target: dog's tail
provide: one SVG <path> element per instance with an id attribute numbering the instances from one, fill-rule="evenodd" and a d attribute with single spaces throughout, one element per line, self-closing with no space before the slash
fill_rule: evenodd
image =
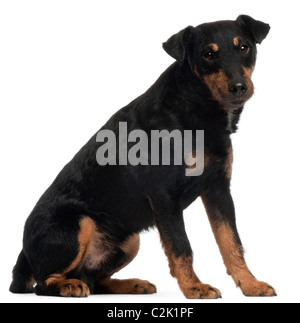
<path id="1" fill-rule="evenodd" d="M 34 280 L 30 266 L 30 265 L 25 255 L 23 250 L 22 250 L 19 255 L 16 265 L 14 266 L 13 273 L 13 280 L 10 286 L 9 290 L 13 293 L 30 293 L 34 292 L 33 283 L 34 285 Z"/>

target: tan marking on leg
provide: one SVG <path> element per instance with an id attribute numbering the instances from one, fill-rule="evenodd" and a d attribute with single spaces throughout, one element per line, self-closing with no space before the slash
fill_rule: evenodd
<path id="1" fill-rule="evenodd" d="M 75 269 L 79 270 L 84 266 L 89 269 L 95 269 L 99 267 L 102 261 L 104 261 L 110 252 L 110 247 L 106 240 L 105 235 L 98 232 L 95 222 L 89 217 L 85 216 L 80 220 L 79 225 L 80 227 L 78 235 L 78 240 L 79 246 L 77 255 L 70 265 L 60 273 L 51 274 L 48 279 L 44 280 L 47 287 L 52 286 L 59 289 L 61 296 L 88 296 L 90 292 L 88 286 L 80 280 L 74 279 L 66 279 L 66 275 Z"/>
<path id="2" fill-rule="evenodd" d="M 170 270 L 171 275 L 177 279 L 179 286 L 185 297 L 191 299 L 200 298 L 213 299 L 221 297 L 221 294 L 219 290 L 209 285 L 201 283 L 201 282 L 195 273 L 193 267 L 193 260 L 192 256 L 184 257 L 176 257 L 173 253 L 170 244 L 166 243 L 163 243 L 164 250 L 168 258 Z"/>
<path id="3" fill-rule="evenodd" d="M 145 280 L 135 279 L 116 279 L 109 278 L 98 281 L 100 282 L 98 283 L 105 288 L 110 292 L 114 294 L 151 294 L 156 293 L 156 289 L 155 285 L 154 285 L 149 282 Z"/>
<path id="4" fill-rule="evenodd" d="M 119 271 L 128 265 L 136 256 L 138 252 L 140 245 L 140 238 L 139 234 L 135 234 L 131 236 L 119 247 L 128 255 L 129 259 L 125 263 L 114 271 L 111 275 Z"/>
<path id="5" fill-rule="evenodd" d="M 63 275 L 71 271 L 76 268 L 81 268 L 79 267 L 85 266 L 90 269 L 94 269 L 100 265 L 100 263 L 104 261 L 109 254 L 111 247 L 108 242 L 106 236 L 98 231 L 95 223 L 90 217 L 86 216 L 81 219 L 79 224 L 80 228 L 78 236 L 79 249 L 76 257 L 73 261 L 63 272 Z"/>
<path id="6" fill-rule="evenodd" d="M 149 294 L 156 293 L 156 289 L 155 285 L 154 285 L 149 282 L 145 280 L 135 279 L 113 279 L 109 277 L 101 279 L 96 283 L 106 289 L 110 292 L 116 294 Z M 140 239 L 139 234 L 133 234 L 126 239 L 120 247 L 128 256 L 130 258 L 123 265 L 115 270 L 111 275 L 119 271 L 130 263 L 136 256 L 138 252 L 140 244 Z"/>
<path id="7" fill-rule="evenodd" d="M 78 253 L 76 257 L 72 263 L 64 270 L 64 274 L 65 273 L 69 272 L 77 267 L 82 260 L 84 254 L 90 242 L 92 237 L 95 233 L 96 229 L 96 226 L 93 220 L 92 221 L 89 217 L 85 217 L 80 220 L 80 230 L 78 235 L 79 249 Z"/>
<path id="8" fill-rule="evenodd" d="M 45 285 L 48 287 L 52 286 L 58 289 L 59 289 L 60 296 L 67 297 L 67 296 L 80 297 L 87 297 L 90 293 L 89 289 L 87 285 L 81 281 L 76 279 L 66 279 L 61 275 L 50 275 L 52 276 L 45 281 Z"/>
<path id="9" fill-rule="evenodd" d="M 140 238 L 139 234 L 134 234 L 128 238 L 120 247 L 125 253 L 129 255 L 131 259 L 135 258 L 138 252 L 140 245 Z"/>
<path id="10" fill-rule="evenodd" d="M 227 273 L 231 275 L 237 287 L 240 287 L 244 295 L 249 296 L 273 296 L 277 294 L 274 289 L 266 283 L 258 281 L 251 273 L 248 268 L 244 259 L 242 246 L 235 241 L 234 235 L 229 225 L 223 222 L 210 222 L 225 265 L 227 269 Z"/>

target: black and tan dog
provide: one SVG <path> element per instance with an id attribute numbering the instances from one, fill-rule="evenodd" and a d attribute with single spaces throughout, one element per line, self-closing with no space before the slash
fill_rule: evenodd
<path id="1" fill-rule="evenodd" d="M 184 165 L 127 165 L 121 164 L 100 166 L 96 160 L 97 151 L 101 145 L 96 139 L 97 133 L 88 142 L 62 170 L 52 184 L 41 197 L 26 222 L 24 232 L 23 247 L 13 271 L 13 281 L 9 290 L 15 293 L 34 292 L 39 295 L 82 296 L 100 293 L 156 293 L 156 287 L 147 281 L 137 279 L 119 280 L 110 277 L 133 260 L 139 250 L 139 232 L 156 225 L 159 232 L 164 250 L 168 258 L 171 275 L 177 279 L 180 289 L 187 298 L 220 298 L 221 294 L 219 290 L 201 282 L 194 272 L 192 251 L 184 227 L 183 210 L 200 196 L 205 206 L 211 225 L 228 273 L 246 296 L 275 296 L 275 290 L 269 285 L 256 279 L 249 270 L 244 260 L 243 249 L 236 227 L 234 206 L 230 192 L 230 182 L 233 156 L 230 135 L 237 130 L 237 124 L 245 102 L 252 96 L 254 88 L 251 78 L 256 59 L 256 44 L 262 42 L 269 32 L 269 25 L 242 14 L 234 21 L 220 21 L 187 28 L 172 36 L 162 47 L 176 60 L 145 93 L 115 114 L 102 128 L 113 131 L 118 138 L 118 127 L 120 122 L 127 122 L 128 132 L 140 128 L 148 134 L 153 130 L 204 130 L 204 171 L 201 176 L 186 176 Z"/>

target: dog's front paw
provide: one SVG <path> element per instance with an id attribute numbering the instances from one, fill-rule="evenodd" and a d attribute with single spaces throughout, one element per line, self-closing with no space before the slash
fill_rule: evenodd
<path id="1" fill-rule="evenodd" d="M 250 283 L 248 282 L 244 283 L 240 283 L 240 287 L 242 291 L 245 296 L 277 296 L 275 289 L 268 284 L 264 282 L 259 281 L 255 279 Z"/>
<path id="2" fill-rule="evenodd" d="M 193 285 L 186 287 L 181 288 L 183 293 L 184 294 L 186 298 L 193 299 L 214 299 L 221 298 L 221 294 L 219 290 L 209 285 L 200 283 L 198 283 Z"/>

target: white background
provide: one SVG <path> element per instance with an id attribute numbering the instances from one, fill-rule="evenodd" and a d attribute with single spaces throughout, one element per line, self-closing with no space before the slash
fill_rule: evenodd
<path id="1" fill-rule="evenodd" d="M 161 43 L 186 26 L 223 19 L 234 19 L 240 14 L 247 14 L 270 24 L 272 28 L 270 34 L 258 49 L 258 60 L 253 78 L 256 89 L 255 95 L 247 105 L 241 119 L 239 132 L 233 136 L 234 158 L 232 192 L 236 208 L 238 229 L 246 251 L 246 259 L 250 269 L 258 279 L 266 281 L 277 289 L 278 298 L 245 298 L 227 274 L 200 199 L 185 211 L 186 228 L 194 253 L 194 267 L 201 280 L 221 289 L 223 299 L 209 302 L 300 302 L 298 290 L 300 286 L 299 231 L 300 220 L 299 207 L 299 119 L 300 115 L 299 96 L 299 7 L 297 1 L 202 1 L 198 0 L 104 1 L 9 1 L 0 2 L 0 69 L 1 193 L 0 238 L 1 266 L 0 302 L 186 302 L 175 281 L 170 275 L 167 262 L 157 232 L 153 230 L 142 235 L 140 251 L 136 259 L 116 276 L 122 278 L 136 277 L 149 280 L 157 285 L 158 293 L 154 295 L 98 295 L 83 299 L 68 299 L 31 295 L 14 295 L 8 292 L 12 269 L 22 245 L 22 234 L 24 222 L 38 199 L 60 170 L 113 113 L 144 92 L 173 61 L 162 49 Z"/>

